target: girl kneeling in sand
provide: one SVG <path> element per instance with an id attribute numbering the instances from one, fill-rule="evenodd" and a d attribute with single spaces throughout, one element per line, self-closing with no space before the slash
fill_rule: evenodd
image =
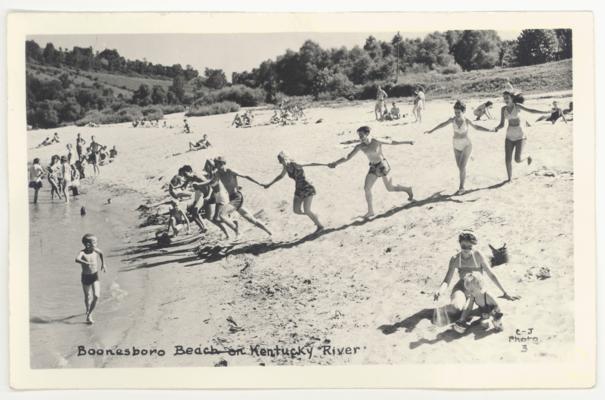
<path id="1" fill-rule="evenodd" d="M 505 161 L 508 178 L 506 182 L 512 181 L 512 163 L 513 151 L 515 154 L 515 162 L 520 163 L 526 160 L 529 166 L 532 162 L 532 158 L 529 155 L 526 159 L 522 158 L 523 149 L 526 143 L 526 137 L 521 125 L 520 113 L 522 110 L 530 113 L 541 114 L 549 114 L 551 111 L 542 111 L 529 108 L 522 105 L 524 99 L 522 95 L 518 93 L 514 93 L 510 91 L 503 91 L 503 99 L 505 103 L 501 110 L 501 122 L 492 130 L 495 132 L 504 127 L 505 119 L 508 123 L 505 144 Z"/>
<path id="2" fill-rule="evenodd" d="M 502 298 L 512 301 L 518 300 L 520 297 L 508 294 L 479 251 L 473 250 L 473 246 L 477 244 L 477 238 L 473 232 L 467 230 L 460 233 L 458 238 L 461 251 L 450 259 L 448 270 L 444 280 L 438 290 L 434 295 L 434 299 L 436 302 L 449 286 L 453 278 L 455 272 L 458 271 L 459 279 L 452 289 L 451 294 L 451 306 L 458 311 L 463 311 L 461 316 L 456 323 L 455 329 L 461 334 L 468 326 L 467 320 L 469 312 L 468 308 L 472 309 L 475 300 L 465 287 L 465 278 L 470 274 L 481 276 L 485 273 L 503 293 Z"/>
<path id="3" fill-rule="evenodd" d="M 372 188 L 378 178 L 382 178 L 385 188 L 390 192 L 407 192 L 409 201 L 413 201 L 413 194 L 412 187 L 401 186 L 392 182 L 392 178 L 388 176 L 391 168 L 388 162 L 385 158 L 382 152 L 382 145 L 397 145 L 406 144 L 413 145 L 414 141 L 396 141 L 373 138 L 370 134 L 370 128 L 367 126 L 362 126 L 357 130 L 361 143 L 357 144 L 349 154 L 342 158 L 334 162 L 328 164 L 329 168 L 334 168 L 339 165 L 348 161 L 361 150 L 368 158 L 369 162 L 369 170 L 366 176 L 364 186 L 365 195 L 368 207 L 368 213 L 363 217 L 368 218 L 374 216 Z"/>
<path id="4" fill-rule="evenodd" d="M 491 132 L 491 130 L 475 124 L 468 119 L 464 115 L 466 108 L 465 104 L 458 99 L 454 105 L 455 116 L 450 118 L 428 131 L 425 131 L 425 134 L 429 134 L 452 123 L 454 133 L 453 140 L 453 146 L 455 158 L 459 171 L 459 190 L 454 194 L 459 195 L 466 193 L 464 187 L 466 176 L 466 168 L 472 149 L 472 144 L 468 135 L 468 127 L 471 126 L 476 129 L 486 132 Z"/>
<path id="5" fill-rule="evenodd" d="M 303 167 L 308 166 L 325 166 L 325 164 L 312 163 L 306 164 L 299 164 L 294 161 L 282 151 L 277 156 L 278 161 L 282 164 L 283 168 L 280 174 L 268 184 L 262 185 L 267 189 L 275 183 L 283 178 L 286 174 L 295 181 L 295 190 L 293 202 L 293 210 L 296 215 L 307 215 L 317 227 L 316 233 L 324 229 L 317 216 L 311 209 L 313 199 L 316 193 L 316 190 L 312 183 L 307 180 Z"/>

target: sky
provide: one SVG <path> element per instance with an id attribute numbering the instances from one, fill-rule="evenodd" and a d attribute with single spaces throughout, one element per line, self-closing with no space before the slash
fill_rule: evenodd
<path id="1" fill-rule="evenodd" d="M 289 49 L 298 50 L 307 38 L 314 41 L 324 48 L 363 46 L 366 38 L 371 35 L 380 40 L 390 41 L 397 32 L 321 33 L 317 32 L 303 33 L 288 32 L 284 33 L 207 34 L 127 34 L 79 35 L 34 35 L 27 38 L 35 40 L 42 48 L 48 42 L 52 42 L 56 48 L 61 47 L 71 49 L 75 46 L 84 47 L 92 46 L 93 50 L 115 49 L 127 59 L 144 59 L 155 64 L 171 65 L 179 63 L 184 67 L 189 64 L 203 75 L 205 67 L 223 69 L 230 81 L 232 72 L 239 72 L 257 67 L 263 60 L 274 59 Z M 502 41 L 516 38 L 521 31 L 497 31 Z M 404 38 L 424 37 L 428 32 L 416 32 L 412 33 L 400 32 Z"/>

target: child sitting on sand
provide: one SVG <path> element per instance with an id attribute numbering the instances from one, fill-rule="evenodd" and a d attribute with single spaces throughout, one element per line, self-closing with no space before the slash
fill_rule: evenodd
<path id="1" fill-rule="evenodd" d="M 171 230 L 173 231 L 173 236 L 177 236 L 185 224 L 187 234 L 190 234 L 190 227 L 189 220 L 185 212 L 181 209 L 176 201 L 170 201 L 170 209 L 168 213 L 169 214 L 168 233 L 169 235 Z"/>
<path id="2" fill-rule="evenodd" d="M 568 122 L 567 121 L 565 117 L 564 112 L 559 106 L 557 101 L 553 101 L 552 104 L 551 114 L 548 116 L 544 115 L 540 117 L 536 120 L 536 122 L 543 121 L 547 121 L 553 123 L 551 124 L 555 124 L 557 120 L 561 118 L 566 124 Z"/>
<path id="3" fill-rule="evenodd" d="M 392 107 L 390 111 L 390 115 L 393 120 L 400 119 L 401 117 L 400 113 L 400 109 L 397 107 L 395 102 L 393 102 L 392 105 Z"/>
<path id="4" fill-rule="evenodd" d="M 467 296 L 467 304 L 462 316 L 458 322 L 454 324 L 454 328 L 457 332 L 462 333 L 467 329 L 466 321 L 475 304 L 476 304 L 481 312 L 481 324 L 484 329 L 489 329 L 490 325 L 493 325 L 494 330 L 499 332 L 503 330 L 502 321 L 503 314 L 494 298 L 488 293 L 484 287 L 481 275 L 476 273 L 468 273 L 464 279 L 464 286 Z"/>
<path id="5" fill-rule="evenodd" d="M 101 271 L 106 272 L 106 265 L 104 261 L 103 253 L 97 246 L 97 237 L 88 233 L 82 237 L 82 242 L 85 247 L 76 257 L 75 262 L 81 265 L 82 269 L 81 280 L 82 287 L 84 292 L 86 309 L 86 321 L 89 325 L 94 323 L 92 315 L 94 309 L 100 296 L 100 286 L 98 274 L 98 259 L 100 259 L 101 265 Z"/>

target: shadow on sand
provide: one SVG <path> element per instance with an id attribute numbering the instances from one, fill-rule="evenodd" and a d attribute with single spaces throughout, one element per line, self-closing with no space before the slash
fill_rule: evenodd
<path id="1" fill-rule="evenodd" d="M 424 199 L 414 201 L 392 209 L 368 219 L 358 219 L 338 227 L 327 228 L 320 232 L 310 234 L 292 241 L 270 242 L 262 242 L 243 244 L 239 243 L 223 246 L 213 245 L 201 246 L 196 250 L 196 254 L 181 258 L 173 258 L 169 257 L 192 252 L 192 248 L 182 247 L 193 243 L 199 239 L 194 238 L 174 243 L 168 246 L 159 246 L 155 242 L 148 244 L 136 246 L 125 251 L 125 255 L 136 256 L 126 260 L 134 262 L 162 257 L 159 261 L 149 263 L 145 262 L 124 270 L 129 271 L 138 269 L 151 268 L 174 263 L 184 264 L 188 267 L 219 261 L 228 256 L 233 256 L 245 254 L 260 255 L 276 250 L 289 249 L 330 234 L 351 228 L 365 225 L 373 221 L 390 217 L 403 211 L 436 203 L 449 202 L 459 203 L 476 201 L 476 199 L 463 201 L 459 198 L 478 191 L 495 189 L 503 186 L 505 182 L 490 186 L 468 190 L 464 195 L 444 194 L 440 191 Z"/>
<path id="2" fill-rule="evenodd" d="M 76 314 L 61 318 L 51 319 L 44 318 L 40 317 L 30 317 L 30 323 L 39 324 L 62 324 L 73 325 L 86 324 L 86 321 L 71 321 L 75 318 L 82 317 L 86 314 L 82 313 L 80 314 Z"/>

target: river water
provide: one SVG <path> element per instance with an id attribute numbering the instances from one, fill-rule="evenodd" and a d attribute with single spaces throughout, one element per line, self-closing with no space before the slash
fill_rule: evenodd
<path id="1" fill-rule="evenodd" d="M 30 204 L 29 212 L 30 230 L 29 260 L 30 308 L 30 360 L 32 368 L 83 367 L 93 367 L 89 358 L 77 356 L 78 345 L 109 347 L 117 344 L 131 325 L 135 315 L 140 309 L 145 287 L 145 272 L 120 274 L 125 265 L 124 254 L 140 239 L 136 237 L 137 229 L 136 196 L 132 194 L 114 194 L 106 188 L 89 183 L 83 186 L 86 192 L 68 204 L 56 199 L 52 203 L 46 186 L 39 192 L 39 204 Z M 108 269 L 106 273 L 99 272 L 101 287 L 101 295 L 94 314 L 96 323 L 92 325 L 85 324 L 85 308 L 80 280 L 81 266 L 74 261 L 77 254 L 83 247 L 81 239 L 86 232 L 97 235 L 99 248 L 103 250 Z M 81 215 L 81 207 L 86 208 L 86 215 Z M 94 363 L 104 363 L 96 359 Z"/>

